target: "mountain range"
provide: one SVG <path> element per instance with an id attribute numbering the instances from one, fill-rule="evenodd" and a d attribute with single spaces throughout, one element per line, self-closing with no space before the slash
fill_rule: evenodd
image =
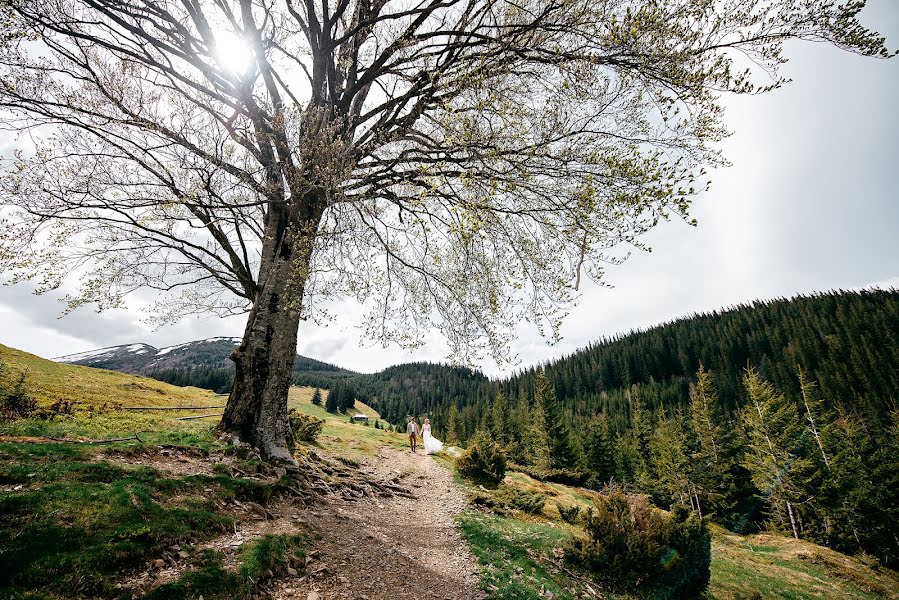
<path id="1" fill-rule="evenodd" d="M 178 385 L 192 385 L 222 392 L 229 390 L 233 373 L 233 364 L 228 357 L 240 342 L 240 338 L 230 337 L 215 337 L 161 348 L 143 343 L 126 344 L 57 357 L 52 360 L 58 362 L 112 370 L 131 374 L 147 376 Z M 319 378 L 346 377 L 356 373 L 331 364 L 297 354 L 294 364 L 295 379 L 299 374 L 312 375 Z"/>

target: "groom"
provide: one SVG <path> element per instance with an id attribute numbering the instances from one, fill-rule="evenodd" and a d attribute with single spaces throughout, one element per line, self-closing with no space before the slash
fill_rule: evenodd
<path id="1" fill-rule="evenodd" d="M 410 416 L 407 426 L 407 433 L 409 438 L 411 449 L 413 453 L 416 451 L 417 443 L 417 438 L 419 434 L 419 429 L 416 421 L 414 417 Z"/>

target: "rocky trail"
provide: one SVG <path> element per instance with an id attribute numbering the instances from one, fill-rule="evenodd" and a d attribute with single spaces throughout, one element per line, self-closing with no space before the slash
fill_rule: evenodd
<path id="1" fill-rule="evenodd" d="M 364 496 L 353 500 L 342 497 L 325 498 L 307 514 L 307 522 L 317 539 L 306 573 L 301 578 L 283 580 L 273 594 L 276 599 L 408 599 L 434 598 L 460 600 L 483 598 L 479 589 L 476 563 L 456 527 L 452 516 L 464 508 L 465 500 L 461 490 L 454 484 L 450 473 L 425 454 L 382 448 L 377 459 L 361 464 L 360 471 L 376 480 L 411 489 L 413 498 L 395 494 L 391 497 Z"/>

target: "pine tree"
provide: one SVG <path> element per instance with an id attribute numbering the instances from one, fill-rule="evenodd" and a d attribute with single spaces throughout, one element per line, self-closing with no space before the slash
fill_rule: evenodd
<path id="1" fill-rule="evenodd" d="M 789 527 L 796 539 L 800 537 L 797 504 L 808 499 L 803 488 L 810 464 L 804 453 L 804 440 L 802 423 L 796 408 L 782 393 L 778 393 L 770 383 L 763 381 L 756 371 L 750 368 L 745 371 L 744 382 L 749 398 L 749 404 L 743 411 L 743 424 L 747 434 L 747 449 L 744 459 L 744 464 L 751 474 L 753 482 L 767 500 L 769 511 L 781 527 Z"/>
<path id="2" fill-rule="evenodd" d="M 335 384 L 329 389 L 325 404 L 325 408 L 327 412 L 335 414 L 338 412 L 339 394 L 340 396 L 339 388 L 339 384 Z"/>
<path id="3" fill-rule="evenodd" d="M 587 431 L 587 441 L 585 447 L 585 459 L 586 465 L 590 472 L 591 483 L 597 487 L 611 480 L 615 472 L 615 460 L 614 447 L 612 442 L 607 417 L 601 412 L 591 419 Z"/>
<path id="4" fill-rule="evenodd" d="M 690 479 L 690 469 L 687 451 L 687 443 L 683 425 L 683 419 L 678 413 L 669 418 L 663 412 L 652 433 L 649 444 L 653 477 L 652 487 L 668 500 L 667 504 L 677 503 L 695 510 L 695 486 Z"/>
<path id="5" fill-rule="evenodd" d="M 311 400 L 312 404 L 318 406 L 322 406 L 322 394 L 320 388 L 316 387 L 313 393 Z"/>
<path id="6" fill-rule="evenodd" d="M 535 394 L 534 399 L 534 406 L 524 432 L 522 445 L 524 452 L 525 464 L 543 467 L 550 467 L 549 448 L 547 441 L 547 433 L 545 427 L 546 422 L 543 399 Z"/>
<path id="7" fill-rule="evenodd" d="M 464 441 L 464 423 L 460 413 L 455 404 L 453 404 L 450 409 L 447 419 L 447 428 L 446 441 L 448 445 L 462 445 Z"/>
<path id="8" fill-rule="evenodd" d="M 644 408 L 639 394 L 634 389 L 630 389 L 624 394 L 630 405 L 630 420 L 625 430 L 616 438 L 616 462 L 619 478 L 624 481 L 636 482 L 641 485 L 651 483 L 647 465 L 649 433 L 649 418 Z"/>
<path id="9" fill-rule="evenodd" d="M 721 517 L 726 517 L 736 504 L 737 491 L 735 480 L 735 473 L 738 467 L 739 457 L 732 432 L 734 428 L 721 408 L 712 380 L 712 375 L 700 365 L 696 382 L 690 389 L 689 424 L 691 455 L 691 479 L 694 485 L 694 507 L 702 515 L 703 511 L 716 513 Z"/>
<path id="10" fill-rule="evenodd" d="M 502 390 L 497 390 L 493 399 L 491 411 L 492 412 L 491 419 L 489 424 L 494 440 L 504 446 L 508 443 L 509 424 L 508 413 L 505 396 Z"/>
<path id="11" fill-rule="evenodd" d="M 548 450 L 549 466 L 555 469 L 571 469 L 576 467 L 578 457 L 571 440 L 571 433 L 565 420 L 553 389 L 542 370 L 537 373 L 535 384 L 535 395 L 544 412 L 544 428 Z"/>

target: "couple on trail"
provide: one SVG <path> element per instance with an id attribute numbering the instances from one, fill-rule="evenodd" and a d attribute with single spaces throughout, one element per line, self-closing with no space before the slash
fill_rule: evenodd
<path id="1" fill-rule="evenodd" d="M 412 453 L 416 452 L 417 444 L 417 439 L 420 434 L 423 439 L 424 450 L 426 454 L 435 454 L 441 451 L 443 444 L 441 441 L 431 435 L 431 426 L 428 418 L 426 418 L 423 426 L 420 431 L 416 418 L 410 416 L 407 425 L 407 433 L 409 437 Z"/>

